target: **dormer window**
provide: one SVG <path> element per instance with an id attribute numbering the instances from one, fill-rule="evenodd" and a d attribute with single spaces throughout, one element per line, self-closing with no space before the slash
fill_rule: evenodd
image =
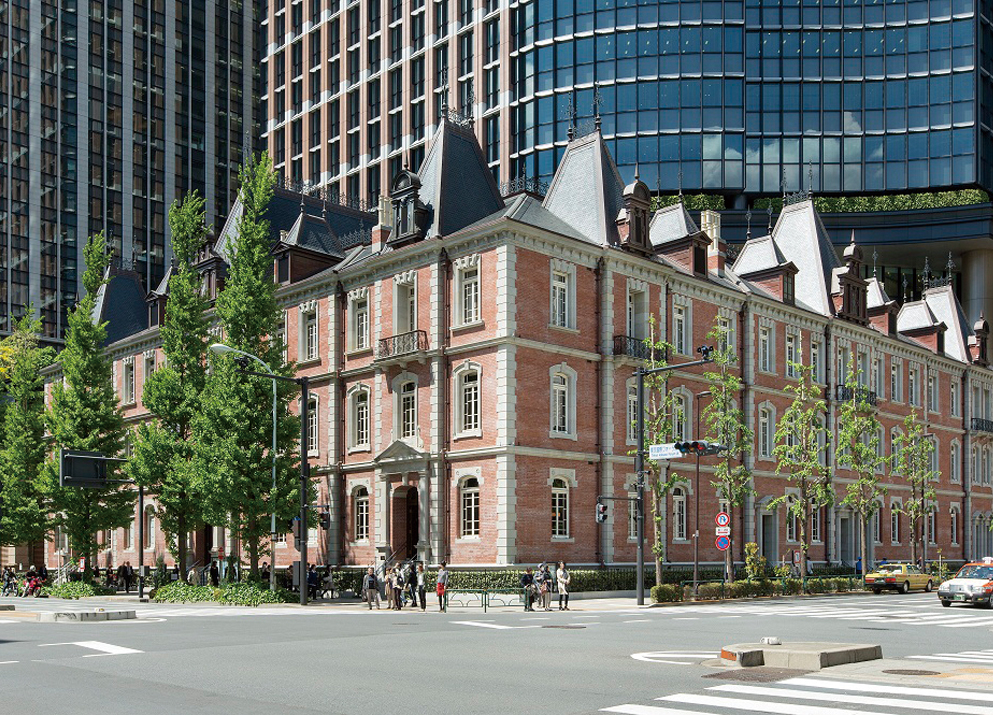
<path id="1" fill-rule="evenodd" d="M 290 270 L 289 265 L 290 263 L 288 254 L 284 253 L 277 258 L 277 281 L 280 283 L 287 283 L 290 279 Z"/>
<path id="2" fill-rule="evenodd" d="M 787 304 L 793 305 L 795 302 L 795 275 L 789 272 L 785 272 L 783 278 L 783 301 Z"/>
<path id="3" fill-rule="evenodd" d="M 416 174 L 404 168 L 393 181 L 391 196 L 393 212 L 393 228 L 389 241 L 393 245 L 403 244 L 423 238 L 427 225 L 428 210 L 419 197 L 420 181 Z"/>
<path id="4" fill-rule="evenodd" d="M 693 249 L 693 272 L 699 274 L 706 274 L 707 270 L 707 259 L 706 248 L 702 246 L 696 245 Z"/>

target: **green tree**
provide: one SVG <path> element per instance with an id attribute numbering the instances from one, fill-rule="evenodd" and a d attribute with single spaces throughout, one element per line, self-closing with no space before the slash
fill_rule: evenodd
<path id="1" fill-rule="evenodd" d="M 59 449 L 99 452 L 108 457 L 118 457 L 123 450 L 127 432 L 112 382 L 112 364 L 103 351 L 107 326 L 94 315 L 98 289 L 105 283 L 104 275 L 109 262 L 105 236 L 101 233 L 90 237 L 84 248 L 85 269 L 82 279 L 85 295 L 70 313 L 64 348 L 59 356 L 64 381 L 54 383 L 46 420 L 53 444 L 52 454 L 43 469 L 43 481 L 53 515 L 51 526 L 59 526 L 67 536 L 74 552 L 88 557 L 86 568 L 88 573 L 96 556 L 98 531 L 126 526 L 134 517 L 134 490 L 111 486 L 102 490 L 59 486 Z M 117 477 L 117 469 L 109 468 L 108 477 Z"/>
<path id="2" fill-rule="evenodd" d="M 197 252 L 209 231 L 205 223 L 204 200 L 194 192 L 170 208 L 169 216 L 173 250 L 177 260 L 171 278 L 163 323 L 160 331 L 165 361 L 144 383 L 142 402 L 155 418 L 142 423 L 137 430 L 133 456 L 129 463 L 129 473 L 157 499 L 159 521 L 180 567 L 181 578 L 186 579 L 187 535 L 202 522 L 203 500 L 197 477 L 192 428 L 195 415 L 199 412 L 206 375 L 206 356 L 208 335 L 207 302 L 202 293 L 199 273 L 193 266 Z"/>
<path id="3" fill-rule="evenodd" d="M 898 435 L 894 441 L 894 460 L 897 474 L 907 483 L 911 490 L 911 496 L 903 505 L 901 511 L 909 517 L 911 534 L 910 541 L 912 562 L 916 562 L 919 557 L 923 558 L 923 543 L 925 536 L 921 527 L 922 519 L 928 511 L 935 497 L 934 483 L 940 473 L 932 469 L 932 456 L 934 445 L 929 435 L 925 433 L 925 426 L 917 420 L 917 413 L 914 409 L 904 420 L 902 433 Z"/>
<path id="4" fill-rule="evenodd" d="M 745 461 L 745 455 L 750 452 L 753 436 L 752 430 L 747 426 L 744 413 L 738 406 L 742 385 L 739 375 L 732 370 L 737 357 L 734 347 L 730 342 L 730 329 L 718 320 L 707 336 L 714 346 L 713 356 L 715 369 L 704 373 L 710 393 L 710 400 L 703 410 L 702 417 L 706 425 L 707 439 L 725 445 L 727 449 L 717 462 L 712 486 L 716 488 L 722 501 L 726 502 L 733 525 L 736 508 L 742 507 L 749 496 L 755 493 L 752 483 L 752 474 Z M 725 570 L 733 581 L 733 530 L 731 546 L 725 553 Z"/>
<path id="5" fill-rule="evenodd" d="M 251 573 L 255 577 L 270 522 L 267 517 L 274 508 L 281 524 L 294 515 L 299 496 L 295 452 L 299 430 L 299 418 L 289 418 L 288 403 L 296 391 L 292 384 L 279 382 L 277 489 L 272 493 L 271 421 L 272 385 L 269 379 L 242 375 L 233 359 L 214 356 L 212 373 L 206 381 L 201 409 L 194 420 L 193 431 L 196 448 L 197 476 L 208 523 L 225 524 L 247 549 Z M 280 311 L 275 298 L 269 222 L 264 216 L 277 178 L 267 154 L 252 159 L 240 169 L 242 215 L 238 220 L 225 287 L 216 300 L 216 311 L 228 346 L 260 357 L 276 374 L 289 375 L 292 369 L 284 363 L 282 342 L 276 337 Z"/>
<path id="6" fill-rule="evenodd" d="M 868 389 L 859 384 L 860 371 L 856 368 L 853 355 L 846 380 L 847 399 L 840 403 L 838 411 L 838 444 L 837 462 L 839 466 L 846 467 L 852 472 L 853 479 L 846 486 L 846 492 L 842 502 L 850 507 L 858 517 L 860 526 L 862 575 L 864 579 L 868 569 L 868 550 L 867 527 L 871 519 L 878 514 L 882 498 L 887 491 L 880 481 L 880 471 L 888 460 L 882 453 L 879 431 L 880 423 L 870 402 Z"/>
<path id="7" fill-rule="evenodd" d="M 11 546 L 44 539 L 47 519 L 40 476 L 41 467 L 45 461 L 47 447 L 44 435 L 44 381 L 39 371 L 53 360 L 53 350 L 39 347 L 38 335 L 41 328 L 41 320 L 26 316 L 17 323 L 15 331 L 6 342 L 10 349 L 5 399 L 6 407 L 2 423 L 3 445 L 0 449 L 0 546 Z"/>
<path id="8" fill-rule="evenodd" d="M 644 462 L 646 494 L 650 504 L 654 535 L 652 550 L 655 561 L 656 586 L 662 584 L 662 566 L 666 553 L 666 527 L 664 520 L 666 496 L 678 484 L 687 480 L 671 468 L 668 460 L 658 461 L 647 458 L 648 446 L 672 441 L 674 420 L 681 420 L 686 418 L 676 405 L 668 386 L 669 371 L 645 376 L 644 448 L 646 455 Z M 644 348 L 648 356 L 647 367 L 651 369 L 667 366 L 667 357 L 673 346 L 661 340 L 656 340 L 656 321 L 653 315 L 650 319 L 650 336 L 644 340 Z"/>
<path id="9" fill-rule="evenodd" d="M 822 457 L 826 447 L 828 434 L 821 420 L 827 408 L 813 379 L 813 367 L 797 362 L 791 362 L 798 381 L 786 385 L 785 390 L 793 395 L 793 401 L 780 419 L 775 432 L 776 445 L 773 452 L 777 462 L 776 474 L 785 473 L 794 493 L 781 495 L 769 504 L 773 507 L 787 504 L 787 518 L 796 518 L 801 552 L 800 575 L 807 574 L 807 562 L 810 543 L 810 521 L 812 512 L 834 502 L 827 468 Z"/>

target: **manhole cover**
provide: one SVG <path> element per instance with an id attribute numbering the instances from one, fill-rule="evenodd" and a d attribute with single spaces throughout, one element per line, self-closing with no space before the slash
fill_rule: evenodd
<path id="1" fill-rule="evenodd" d="M 583 629 L 587 626 L 580 625 L 543 625 L 542 628 L 551 629 Z"/>
<path id="2" fill-rule="evenodd" d="M 867 627 L 855 627 L 854 630 L 858 630 L 881 631 L 889 631 L 894 630 L 889 628 Z"/>
<path id="3" fill-rule="evenodd" d="M 709 674 L 701 677 L 715 679 L 748 682 L 772 682 L 805 675 L 809 672 L 795 669 L 752 667 Z"/>
<path id="4" fill-rule="evenodd" d="M 940 675 L 940 673 L 936 671 L 908 669 L 890 669 L 881 671 L 886 674 L 913 676 L 925 676 Z"/>

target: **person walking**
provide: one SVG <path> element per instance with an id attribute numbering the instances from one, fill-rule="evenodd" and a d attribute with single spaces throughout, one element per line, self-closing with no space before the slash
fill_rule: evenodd
<path id="1" fill-rule="evenodd" d="M 394 610 L 402 610 L 403 604 L 403 589 L 404 585 L 402 572 L 398 566 L 392 572 L 391 576 L 392 598 Z"/>
<path id="2" fill-rule="evenodd" d="M 209 568 L 209 572 L 210 584 L 215 588 L 219 586 L 219 577 L 220 577 L 218 565 L 216 560 L 213 560 Z"/>
<path id="3" fill-rule="evenodd" d="M 133 580 L 134 576 L 134 570 L 130 563 L 130 561 L 126 561 L 124 565 L 125 570 L 124 573 L 124 579 L 125 589 L 126 593 L 129 593 Z"/>
<path id="4" fill-rule="evenodd" d="M 533 607 L 534 583 L 535 579 L 531 569 L 529 566 L 520 578 L 520 584 L 523 591 L 524 610 L 528 612 L 533 611 Z"/>
<path id="5" fill-rule="evenodd" d="M 320 584 L 320 577 L 314 564 L 310 564 L 307 574 L 307 579 L 308 597 L 314 601 L 318 596 L 318 591 Z"/>
<path id="6" fill-rule="evenodd" d="M 369 610 L 372 610 L 373 600 L 375 598 L 376 609 L 380 610 L 380 597 L 378 584 L 374 569 L 373 567 L 369 567 L 367 573 L 363 578 L 362 589 L 368 604 Z"/>
<path id="7" fill-rule="evenodd" d="M 439 611 L 441 612 L 445 610 L 445 594 L 447 589 L 448 579 L 447 562 L 441 562 L 437 577 L 436 587 L 436 591 L 439 601 Z"/>
<path id="8" fill-rule="evenodd" d="M 556 573 L 556 578 L 559 596 L 559 611 L 565 610 L 568 611 L 569 596 L 568 587 L 571 581 L 571 577 L 566 567 L 565 562 L 559 561 Z M 563 598 L 565 606 L 563 606 Z"/>
<path id="9" fill-rule="evenodd" d="M 426 609 L 426 590 L 424 565 L 421 561 L 418 565 L 416 576 L 417 591 L 420 603 L 420 608 L 423 613 Z"/>
<path id="10" fill-rule="evenodd" d="M 539 570 L 538 581 L 538 590 L 541 598 L 542 610 L 547 612 L 552 610 L 550 607 L 551 600 L 552 580 L 548 564 L 542 563 Z"/>
<path id="11" fill-rule="evenodd" d="M 417 588 L 418 584 L 417 571 L 414 565 L 411 564 L 407 573 L 407 587 L 409 591 L 411 604 L 413 608 L 417 608 Z"/>

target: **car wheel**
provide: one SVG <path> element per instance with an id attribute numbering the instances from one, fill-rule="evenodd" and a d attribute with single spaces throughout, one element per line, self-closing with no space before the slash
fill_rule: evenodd
<path id="1" fill-rule="evenodd" d="M 950 607 L 951 603 L 949 600 L 942 599 L 940 604 L 944 607 Z"/>
<path id="2" fill-rule="evenodd" d="M 881 588 L 875 588 L 875 586 L 872 590 L 873 593 L 877 595 L 879 595 L 881 592 Z"/>
<path id="3" fill-rule="evenodd" d="M 933 588 L 933 583 L 930 579 L 926 584 L 925 588 L 925 592 L 931 592 Z"/>
<path id="4" fill-rule="evenodd" d="M 903 585 L 898 588 L 898 592 L 902 594 L 905 594 L 909 592 L 910 588 L 910 586 L 909 581 L 905 581 Z"/>

